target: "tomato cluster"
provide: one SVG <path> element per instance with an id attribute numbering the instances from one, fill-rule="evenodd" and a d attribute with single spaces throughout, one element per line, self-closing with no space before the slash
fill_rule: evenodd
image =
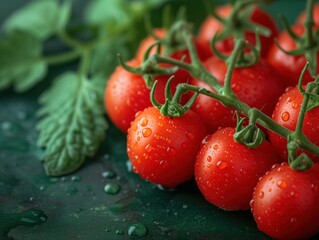
<path id="1" fill-rule="evenodd" d="M 309 237 L 319 232 L 319 156 L 304 150 L 314 161 L 314 165 L 308 170 L 298 171 L 291 168 L 288 163 L 287 140 L 274 131 L 262 129 L 266 135 L 266 140 L 256 148 L 251 148 L 235 140 L 237 118 L 234 109 L 225 106 L 222 102 L 204 95 L 199 95 L 186 113 L 179 117 L 164 116 L 152 103 L 150 99 L 151 90 L 147 87 L 142 75 L 128 72 L 123 66 L 119 66 L 108 80 L 105 95 L 105 106 L 109 117 L 117 127 L 127 134 L 127 152 L 134 172 L 150 182 L 171 188 L 194 178 L 200 190 L 207 201 L 225 210 L 251 210 L 259 229 L 275 239 L 301 239 Z M 255 5 L 248 20 L 268 28 L 273 34 L 261 38 L 261 56 L 257 63 L 251 66 L 234 69 L 231 79 L 231 89 L 238 99 L 252 108 L 258 109 L 270 117 L 278 124 L 292 131 L 296 128 L 301 107 L 304 97 L 297 85 L 300 74 L 306 62 L 305 55 L 291 56 L 281 50 L 274 42 L 275 36 L 281 47 L 287 50 L 294 50 L 297 46 L 296 42 L 284 31 L 278 34 L 277 24 L 269 14 Z M 219 59 L 210 49 L 209 42 L 214 35 L 223 29 L 221 23 L 212 17 L 208 17 L 202 24 L 198 35 L 193 40 L 199 59 L 208 72 L 223 86 L 228 67 L 224 60 Z M 319 145 L 319 107 L 315 106 L 306 113 L 302 130 L 312 143 Z M 207 83 L 195 78 L 187 70 L 179 69 L 169 86 L 173 95 L 179 83 L 186 83 L 215 92 Z M 141 66 L 145 52 L 156 40 L 150 36 L 142 40 L 134 59 L 126 63 L 131 67 Z M 157 102 L 164 105 L 168 100 L 164 92 L 171 75 L 156 75 L 157 85 L 154 96 Z M 185 48 L 170 52 L 168 57 L 191 64 L 190 52 Z M 233 51 L 235 38 L 229 37 L 217 43 L 216 48 L 224 54 Z M 303 11 L 292 28 L 296 35 L 301 35 L 304 31 L 305 14 Z M 231 5 L 219 6 L 216 12 L 224 18 L 231 14 L 232 9 Z M 314 7 L 314 30 L 319 26 L 319 4 Z M 256 35 L 251 32 L 244 32 L 245 39 L 255 45 Z M 154 34 L 161 38 L 167 36 L 167 31 L 163 29 L 155 29 Z M 191 99 L 192 95 L 189 91 L 179 100 L 182 105 Z M 303 80 L 303 85 L 315 79 L 307 71 Z M 165 45 L 158 54 L 165 54 Z M 156 52 L 153 47 L 148 57 Z M 316 60 L 319 64 L 319 52 Z M 319 70 L 317 63 L 317 75 Z"/>

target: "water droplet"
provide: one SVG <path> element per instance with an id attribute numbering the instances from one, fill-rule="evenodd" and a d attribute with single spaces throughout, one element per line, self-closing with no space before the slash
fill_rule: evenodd
<path id="1" fill-rule="evenodd" d="M 152 130 L 149 128 L 144 128 L 142 131 L 142 135 L 145 137 L 149 137 L 152 133 Z"/>
<path id="2" fill-rule="evenodd" d="M 45 187 L 44 186 L 40 186 L 39 190 L 40 188 L 40 191 L 44 191 L 45 189 Z"/>
<path id="3" fill-rule="evenodd" d="M 123 235 L 124 233 L 124 231 L 122 230 L 116 230 L 115 234 L 116 232 L 116 235 Z"/>
<path id="4" fill-rule="evenodd" d="M 110 232 L 111 230 L 107 228 L 106 227 L 105 232 Z"/>
<path id="5" fill-rule="evenodd" d="M 186 136 L 190 139 L 193 139 L 194 138 L 194 134 L 190 132 L 186 132 Z"/>
<path id="6" fill-rule="evenodd" d="M 175 155 L 176 155 L 176 149 L 172 147 L 169 147 L 165 150 L 167 151 L 169 156 L 171 157 Z"/>
<path id="7" fill-rule="evenodd" d="M 240 169 L 240 172 L 244 175 L 248 174 L 247 173 L 247 170 L 243 169 Z"/>
<path id="8" fill-rule="evenodd" d="M 139 122 L 139 124 L 143 127 L 147 126 L 148 122 L 147 118 L 142 118 Z"/>
<path id="9" fill-rule="evenodd" d="M 295 109 L 297 109 L 299 106 L 299 104 L 295 102 L 292 103 L 292 108 Z"/>
<path id="10" fill-rule="evenodd" d="M 102 173 L 102 177 L 111 179 L 115 177 L 117 175 L 112 171 L 105 171 Z"/>
<path id="11" fill-rule="evenodd" d="M 144 236 L 147 234 L 147 228 L 141 223 L 137 223 L 135 224 L 131 224 L 133 225 L 129 226 L 128 231 L 128 235 L 131 236 L 143 237 Z"/>
<path id="12" fill-rule="evenodd" d="M 71 179 L 71 181 L 75 182 L 79 182 L 81 179 L 81 177 L 79 176 L 72 176 Z"/>
<path id="13" fill-rule="evenodd" d="M 210 162 L 212 161 L 212 157 L 211 156 L 207 156 L 207 161 Z"/>
<path id="14" fill-rule="evenodd" d="M 126 162 L 126 168 L 128 172 L 132 172 L 133 168 L 132 170 L 133 167 L 130 161 L 128 159 Z"/>
<path id="15" fill-rule="evenodd" d="M 261 191 L 258 196 L 260 196 L 258 197 L 262 199 L 264 196 L 264 192 L 262 191 Z"/>
<path id="16" fill-rule="evenodd" d="M 184 204 L 183 207 L 183 209 L 187 209 L 188 207 L 188 205 Z"/>
<path id="17" fill-rule="evenodd" d="M 286 181 L 282 180 L 278 180 L 276 184 L 279 188 L 284 189 L 288 188 L 287 187 L 287 185 Z"/>
<path id="18" fill-rule="evenodd" d="M 219 148 L 218 144 L 214 144 L 213 147 L 214 150 L 217 150 Z"/>
<path id="19" fill-rule="evenodd" d="M 240 85 L 236 84 L 232 84 L 232 86 L 231 86 L 234 92 L 237 93 L 241 90 L 241 89 Z"/>
<path id="20" fill-rule="evenodd" d="M 290 221 L 290 223 L 295 223 L 296 222 L 296 218 L 291 218 Z"/>
<path id="21" fill-rule="evenodd" d="M 118 184 L 114 183 L 109 183 L 105 185 L 104 190 L 107 193 L 111 195 L 115 195 L 116 194 L 120 191 L 121 187 Z"/>
<path id="22" fill-rule="evenodd" d="M 227 167 L 228 164 L 226 162 L 222 161 L 218 161 L 216 165 L 217 165 L 217 167 L 221 170 Z"/>
<path id="23" fill-rule="evenodd" d="M 269 187 L 268 192 L 272 192 L 272 188 L 270 188 Z"/>
<path id="24" fill-rule="evenodd" d="M 281 119 L 284 121 L 288 121 L 290 118 L 290 114 L 287 112 L 283 112 L 285 113 L 282 113 Z"/>

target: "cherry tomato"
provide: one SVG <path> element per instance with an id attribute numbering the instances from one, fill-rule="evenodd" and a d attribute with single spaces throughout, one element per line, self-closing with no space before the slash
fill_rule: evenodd
<path id="1" fill-rule="evenodd" d="M 271 66 L 265 61 L 261 59 L 256 65 L 245 68 L 236 68 L 233 73 L 232 80 L 232 89 L 238 98 L 252 107 L 258 108 L 268 115 L 272 115 L 271 114 L 279 97 L 284 91 L 284 86 L 281 84 L 278 76 Z M 207 96 L 199 95 L 196 100 L 192 108 L 203 120 L 209 132 L 211 133 L 215 132 L 218 128 L 225 127 L 236 127 L 236 117 L 233 109 L 226 107 L 218 101 Z M 224 80 L 227 69 L 226 63 L 214 56 L 204 62 L 206 69 L 222 84 L 224 84 Z M 190 84 L 212 90 L 206 83 L 195 79 L 191 79 Z"/>
<path id="2" fill-rule="evenodd" d="M 297 87 L 293 88 L 290 88 L 280 97 L 272 116 L 272 119 L 284 127 L 291 130 L 295 130 L 300 110 L 301 105 L 303 100 L 303 96 Z M 303 132 L 314 144 L 319 145 L 319 137 L 318 139 L 319 131 L 319 126 L 318 122 L 319 116 L 319 107 L 316 107 L 306 113 L 302 130 Z M 269 135 L 269 140 L 276 148 L 283 159 L 287 160 L 288 156 L 287 151 L 287 140 L 274 132 L 268 131 Z M 306 151 L 302 151 L 307 153 L 308 157 L 309 155 L 313 161 L 319 162 L 319 157 L 313 154 Z"/>
<path id="3" fill-rule="evenodd" d="M 282 77 L 283 82 L 285 82 L 287 86 L 294 86 L 298 84 L 299 77 L 307 61 L 304 55 L 296 56 L 292 56 L 288 55 L 278 48 L 276 44 L 273 44 L 269 51 L 267 58 L 268 61 L 276 70 Z M 284 31 L 277 36 L 277 40 L 279 44 L 284 50 L 289 51 L 295 50 L 297 46 L 295 41 Z M 300 25 L 294 25 L 292 28 L 293 32 L 299 36 L 303 34 L 304 30 L 304 26 Z M 309 82 L 313 80 L 313 79 L 310 75 L 309 71 L 307 71 L 304 76 L 303 81 L 304 84 Z M 319 61 L 319 53 L 317 53 L 317 61 Z M 319 63 L 317 66 L 317 74 L 319 71 Z"/>
<path id="4" fill-rule="evenodd" d="M 313 13 L 313 18 L 315 19 L 313 19 L 315 23 L 315 25 L 319 26 L 319 4 L 315 4 L 314 6 Z M 301 24 L 303 25 L 305 21 L 306 17 L 306 14 L 304 10 L 297 18 L 296 23 L 297 24 Z"/>
<path id="5" fill-rule="evenodd" d="M 151 182 L 162 185 L 166 187 L 174 187 L 192 178 L 194 170 L 194 164 L 197 152 L 205 135 L 205 128 L 199 117 L 191 110 L 181 117 L 177 117 L 173 118 L 162 116 L 159 110 L 154 107 L 150 107 L 138 114 L 136 118 L 132 123 L 127 136 L 127 149 L 128 155 L 133 167 L 133 171 L 139 174 L 141 178 L 145 179 Z"/>
<path id="6" fill-rule="evenodd" d="M 198 55 L 199 59 L 203 61 L 212 56 L 212 52 L 211 52 L 209 44 L 203 41 L 196 39 L 194 39 L 195 48 L 196 48 Z M 140 44 L 136 52 L 136 53 L 135 57 L 140 60 L 142 60 L 145 52 L 156 40 L 152 36 L 148 36 L 140 42 Z M 174 52 L 169 56 L 175 59 L 181 59 L 185 56 L 186 57 L 184 61 L 188 63 L 192 62 L 191 61 L 189 53 L 187 49 L 183 49 Z M 160 38 L 164 38 L 166 35 L 166 30 L 161 28 L 158 28 L 154 29 L 154 34 Z M 150 56 L 156 53 L 156 48 L 153 48 L 150 53 Z M 164 46 L 161 47 L 161 52 L 159 53 L 163 54 L 165 50 Z"/>
<path id="7" fill-rule="evenodd" d="M 227 210 L 245 210 L 249 209 L 249 203 L 252 197 L 253 190 L 257 183 L 259 178 L 267 172 L 273 164 L 278 163 L 280 159 L 272 145 L 266 141 L 261 145 L 255 149 L 251 149 L 235 141 L 233 137 L 236 129 L 230 128 L 224 128 L 215 132 L 205 145 L 201 148 L 196 160 L 195 167 L 195 179 L 200 190 L 208 202 Z"/>
<path id="8" fill-rule="evenodd" d="M 143 77 L 127 71 L 122 66 L 118 66 L 110 78 L 107 83 L 104 102 L 105 102 L 105 107 L 108 115 L 112 121 L 121 131 L 126 132 L 130 125 L 131 121 L 133 121 L 136 113 L 148 107 L 152 106 L 150 99 L 150 90 L 146 86 Z M 164 90 L 167 82 L 171 75 L 162 75 L 154 77 L 158 82 L 155 92 L 155 99 L 162 104 L 165 102 Z M 190 77 L 188 73 L 179 70 L 175 75 L 175 77 L 171 83 L 171 91 L 174 93 L 178 84 L 183 82 L 188 82 Z M 133 59 L 127 63 L 129 66 L 136 67 L 140 65 L 140 60 Z M 183 104 L 190 98 L 187 94 L 182 97 L 181 102 Z"/>
<path id="9" fill-rule="evenodd" d="M 258 183 L 254 192 L 251 204 L 251 210 L 255 220 L 259 229 L 275 239 L 307 239 L 315 234 L 319 232 L 319 165 L 315 164 L 312 168 L 306 171 L 293 171 L 286 162 L 281 165 L 277 164 L 266 174 L 262 178 Z"/>
<path id="10" fill-rule="evenodd" d="M 262 48 L 261 53 L 262 56 L 266 56 L 268 50 L 272 43 L 273 39 L 278 33 L 277 27 L 275 22 L 269 14 L 258 7 L 254 7 L 251 16 L 250 20 L 255 23 L 263 26 L 268 28 L 272 32 L 270 37 L 261 36 L 261 44 Z M 220 32 L 224 29 L 221 23 L 213 17 L 209 16 L 204 21 L 200 27 L 198 37 L 201 41 L 210 42 L 213 37 L 217 32 Z M 230 53 L 234 47 L 234 43 L 233 39 L 226 39 L 226 40 L 218 42 L 216 46 L 219 51 L 226 53 Z M 228 3 L 227 5 L 219 6 L 217 9 L 217 14 L 224 18 L 229 16 L 231 12 L 232 8 Z M 255 37 L 255 33 L 250 32 L 246 32 L 245 37 L 248 41 L 255 45 L 256 41 Z"/>

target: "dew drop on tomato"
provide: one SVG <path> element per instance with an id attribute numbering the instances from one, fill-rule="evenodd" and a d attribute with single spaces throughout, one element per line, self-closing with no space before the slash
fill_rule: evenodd
<path id="1" fill-rule="evenodd" d="M 264 196 L 264 192 L 262 191 L 261 191 L 258 196 L 260 196 L 258 197 L 262 199 Z"/>
<path id="2" fill-rule="evenodd" d="M 288 121 L 290 118 L 290 114 L 288 112 L 284 112 L 281 117 L 282 120 L 284 121 Z"/>
<path id="3" fill-rule="evenodd" d="M 217 165 L 217 167 L 221 170 L 226 168 L 227 167 L 227 163 L 222 161 L 218 161 L 216 165 Z"/>
<path id="4" fill-rule="evenodd" d="M 152 133 L 152 130 L 149 128 L 144 128 L 142 131 L 142 135 L 145 137 L 149 137 Z"/>
<path id="5" fill-rule="evenodd" d="M 295 102 L 292 103 L 292 108 L 295 109 L 297 109 L 299 106 L 299 104 Z"/>
<path id="6" fill-rule="evenodd" d="M 148 122 L 147 118 L 142 118 L 139 122 L 139 124 L 143 127 L 147 126 Z"/>
<path id="7" fill-rule="evenodd" d="M 211 162 L 212 161 L 212 157 L 210 156 L 208 156 L 207 159 L 208 162 Z"/>
<path id="8" fill-rule="evenodd" d="M 145 147 L 145 151 L 149 153 L 150 151 L 151 153 L 152 148 L 150 144 L 147 144 Z"/>
<path id="9" fill-rule="evenodd" d="M 218 144 L 215 144 L 213 147 L 214 150 L 218 150 L 219 147 Z"/>

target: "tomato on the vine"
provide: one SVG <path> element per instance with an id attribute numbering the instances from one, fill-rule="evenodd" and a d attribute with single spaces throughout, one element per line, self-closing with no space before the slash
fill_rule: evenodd
<path id="1" fill-rule="evenodd" d="M 297 122 L 301 106 L 303 100 L 303 96 L 297 87 L 293 87 L 286 91 L 279 99 L 272 116 L 272 119 L 284 127 L 292 130 L 296 129 Z M 319 116 L 319 107 L 315 107 L 306 113 L 304 121 L 302 130 L 304 134 L 308 137 L 310 141 L 319 146 L 319 126 L 318 122 Z M 269 139 L 271 143 L 275 146 L 282 158 L 286 160 L 288 159 L 287 146 L 287 141 L 286 139 L 271 131 L 268 131 L 269 135 Z M 319 162 L 319 156 L 303 150 L 302 151 L 307 153 L 313 161 Z"/>
<path id="2" fill-rule="evenodd" d="M 267 58 L 268 61 L 276 70 L 282 77 L 282 81 L 288 86 L 293 86 L 297 85 L 300 75 L 307 61 L 304 55 L 292 56 L 288 55 L 280 49 L 278 47 L 274 42 L 269 51 Z M 295 41 L 290 37 L 286 31 L 284 31 L 277 36 L 277 41 L 282 48 L 286 51 L 291 51 L 296 49 L 297 45 Z M 296 35 L 301 36 L 305 30 L 304 26 L 300 25 L 293 25 L 292 30 Z M 305 84 L 313 80 L 308 70 L 306 72 L 303 78 L 303 83 Z M 317 64 L 316 72 L 319 73 L 319 64 Z M 317 52 L 317 62 L 319 62 L 319 52 Z"/>
<path id="3" fill-rule="evenodd" d="M 235 69 L 232 76 L 232 89 L 238 98 L 250 106 L 257 108 L 270 116 L 280 95 L 284 92 L 284 87 L 280 82 L 279 77 L 270 65 L 265 60 L 261 59 L 256 65 L 248 67 Z M 222 127 L 236 127 L 236 117 L 234 113 L 234 110 L 225 106 L 217 100 L 203 95 L 199 95 L 196 100 L 192 108 L 203 120 L 209 132 L 213 132 Z M 224 84 L 224 80 L 227 70 L 227 66 L 225 62 L 214 56 L 204 62 L 206 69 L 222 84 Z M 190 84 L 212 90 L 206 83 L 195 79 L 191 79 Z"/>
<path id="4" fill-rule="evenodd" d="M 115 71 L 110 77 L 107 83 L 104 101 L 106 110 L 111 120 L 122 132 L 126 132 L 130 126 L 131 121 L 133 121 L 136 113 L 148 107 L 152 106 L 150 99 L 150 89 L 147 88 L 142 76 L 127 71 L 122 66 L 118 66 Z M 164 91 L 167 82 L 171 75 L 161 75 L 154 78 L 159 81 L 158 82 L 155 94 L 155 98 L 159 103 L 164 104 L 165 100 Z M 173 75 L 175 76 L 170 85 L 171 91 L 174 93 L 178 84 L 188 82 L 190 78 L 189 74 L 184 71 L 177 70 L 179 71 Z M 136 67 L 141 64 L 139 60 L 134 59 L 126 63 L 132 67 Z M 189 95 L 184 95 L 180 102 L 185 104 L 188 99 Z"/>
<path id="5" fill-rule="evenodd" d="M 203 61 L 212 56 L 212 52 L 211 52 L 209 44 L 205 42 L 198 39 L 194 38 L 194 43 L 199 59 Z M 143 39 L 140 43 L 138 48 L 135 54 L 135 57 L 140 60 L 142 60 L 145 53 L 150 46 L 156 42 L 155 38 L 151 36 L 147 36 L 147 37 Z M 170 57 L 180 60 L 184 57 L 185 57 L 184 61 L 188 63 L 192 62 L 191 61 L 190 56 L 188 49 L 184 48 L 186 49 L 180 49 L 175 51 L 170 54 Z M 165 29 L 161 28 L 158 28 L 154 29 L 154 35 L 160 38 L 164 39 L 167 33 Z M 150 52 L 150 56 L 156 53 L 156 48 L 152 48 Z M 161 49 L 160 54 L 163 54 L 165 51 L 165 46 L 161 46 Z"/>
<path id="6" fill-rule="evenodd" d="M 278 163 L 280 159 L 276 151 L 270 143 L 266 141 L 261 145 L 255 149 L 251 149 L 235 141 L 233 136 L 236 130 L 232 128 L 224 128 L 215 132 L 205 145 L 203 145 L 198 154 L 195 165 L 195 179 L 200 190 L 208 202 L 212 203 L 221 208 L 228 210 L 245 210 L 249 209 L 249 203 L 252 197 L 253 190 L 257 183 L 259 178 L 267 172 L 273 164 Z"/>
<path id="7" fill-rule="evenodd" d="M 270 37 L 260 36 L 262 49 L 261 50 L 261 55 L 266 57 L 267 52 L 272 43 L 274 38 L 278 32 L 277 28 L 276 23 L 270 15 L 265 11 L 256 6 L 253 10 L 250 19 L 253 23 L 259 24 L 267 28 L 271 31 Z M 201 25 L 198 36 L 199 39 L 206 42 L 210 42 L 214 35 L 219 32 L 223 31 L 223 25 L 217 20 L 214 17 L 208 16 Z M 229 38 L 222 41 L 217 42 L 216 46 L 219 51 L 225 53 L 229 53 L 233 50 L 234 44 L 234 38 Z M 231 14 L 232 9 L 231 5 L 227 4 L 222 6 L 217 7 L 216 11 L 219 16 L 223 18 L 227 17 Z M 255 46 L 256 41 L 256 37 L 255 33 L 249 32 L 245 32 L 245 38 Z"/>
<path id="8" fill-rule="evenodd" d="M 319 232 L 319 165 L 315 164 L 311 169 L 304 171 L 294 171 L 287 163 L 275 165 L 269 172 L 263 176 L 256 186 L 251 203 L 251 210 L 258 227 L 262 231 L 273 238 L 278 239 L 306 239 Z"/>
<path id="9" fill-rule="evenodd" d="M 194 172 L 194 164 L 197 152 L 205 135 L 205 128 L 199 117 L 191 110 L 181 117 L 170 117 L 162 116 L 159 110 L 154 107 L 150 107 L 139 113 L 132 123 L 127 136 L 127 152 L 133 167 L 133 171 L 139 174 L 142 178 L 154 183 L 162 185 L 166 187 L 174 187 L 191 179 Z"/>
<path id="10" fill-rule="evenodd" d="M 315 25 L 319 26 L 319 4 L 315 4 L 313 10 L 313 18 Z M 296 23 L 297 24 L 304 24 L 304 23 L 306 19 L 306 12 L 304 11 L 302 11 L 297 18 Z"/>

